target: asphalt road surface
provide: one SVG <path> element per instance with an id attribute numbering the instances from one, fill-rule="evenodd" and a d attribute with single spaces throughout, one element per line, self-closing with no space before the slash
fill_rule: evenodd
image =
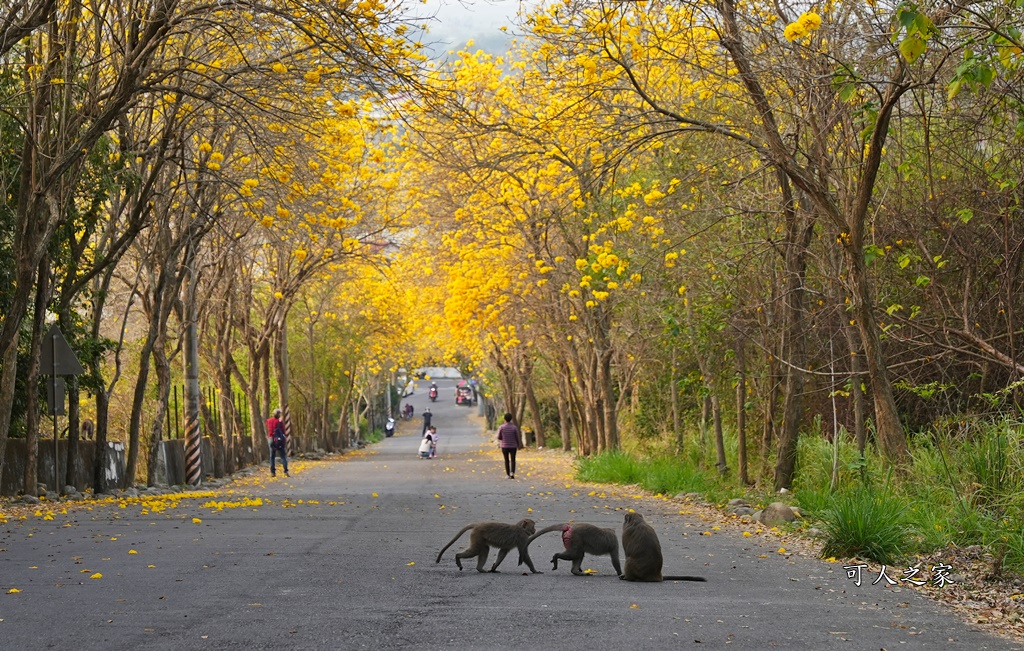
<path id="1" fill-rule="evenodd" d="M 55 504 L 0 525 L 0 648 L 5 649 L 500 649 L 923 649 L 927 648 L 1012 649 L 1018 646 L 959 623 L 951 614 L 908 587 L 888 588 L 866 576 L 858 588 L 839 564 L 778 552 L 778 541 L 724 529 L 700 536 L 708 526 L 676 503 L 585 486 L 541 470 L 542 455 L 524 450 L 516 480 L 507 479 L 476 409 L 455 406 L 453 381 L 440 381 L 440 400 L 429 404 L 422 380 L 415 396 L 416 420 L 401 423 L 400 434 L 365 451 L 333 461 L 294 465 L 293 477 L 240 481 L 211 498 L 101 504 L 68 508 Z M 466 546 L 466 535 L 435 565 L 436 553 L 464 525 L 472 521 L 536 519 L 539 527 L 571 519 L 619 529 L 628 508 L 642 512 L 659 533 L 666 557 L 666 573 L 704 574 L 708 583 L 637 584 L 617 580 L 606 557 L 587 557 L 583 566 L 598 571 L 594 576 L 574 577 L 564 561 L 552 572 L 549 558 L 562 547 L 557 533 L 536 540 L 530 554 L 541 574 L 524 574 L 513 551 L 495 574 L 478 574 L 470 562 L 459 572 L 453 554 Z M 439 459 L 423 460 L 416 456 L 423 408 L 430 405 L 441 438 Z"/>

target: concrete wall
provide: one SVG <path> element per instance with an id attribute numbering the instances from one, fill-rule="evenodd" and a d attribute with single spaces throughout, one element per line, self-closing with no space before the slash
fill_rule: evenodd
<path id="1" fill-rule="evenodd" d="M 18 495 L 23 489 L 26 458 L 26 441 L 22 439 L 8 439 L 6 446 L 2 482 L 0 482 L 0 495 L 9 496 Z M 54 448 L 52 439 L 40 439 L 37 462 L 37 481 L 44 484 L 51 490 L 62 490 L 66 484 L 67 440 L 58 441 L 58 483 L 54 486 Z M 96 445 L 95 441 L 79 441 L 79 465 L 73 484 L 77 490 L 84 490 L 93 486 L 93 465 L 95 457 Z M 125 465 L 125 451 L 124 444 L 119 442 L 108 442 L 106 478 L 108 485 L 117 486 L 123 481 Z"/>
<path id="2" fill-rule="evenodd" d="M 23 488 L 26 457 L 26 443 L 24 439 L 8 439 L 6 447 L 2 478 L 0 482 L 0 496 L 14 496 L 20 494 Z M 159 453 L 157 482 L 169 485 L 185 484 L 185 448 L 183 439 L 162 441 Z M 223 437 L 203 437 L 202 442 L 202 476 L 224 477 L 227 473 L 226 452 Z M 236 438 L 233 446 L 234 470 L 257 464 L 269 458 L 268 446 L 264 445 L 259 449 L 253 449 L 250 437 Z M 107 486 L 117 488 L 123 485 L 125 470 L 125 443 L 108 441 L 108 466 L 106 470 Z M 94 441 L 79 441 L 80 463 L 74 484 L 77 490 L 82 491 L 93 486 L 93 467 L 96 445 Z M 37 481 L 44 484 L 51 490 L 55 489 L 53 472 L 54 448 L 52 439 L 41 439 L 39 443 Z M 316 436 L 302 437 L 292 436 L 292 453 L 315 451 L 320 446 Z M 62 491 L 66 481 L 67 440 L 59 440 L 59 480 L 55 490 Z"/>
<path id="3" fill-rule="evenodd" d="M 162 442 L 160 452 L 162 471 L 158 472 L 158 483 L 173 485 L 184 484 L 186 476 L 185 453 L 185 440 L 175 439 Z M 227 474 L 226 453 L 223 437 L 205 437 L 201 440 L 202 450 L 202 474 L 204 478 L 209 476 L 222 477 Z M 234 470 L 258 463 L 259 459 L 255 459 L 249 438 L 236 439 L 233 447 L 234 457 Z M 260 458 L 267 457 L 264 453 Z"/>

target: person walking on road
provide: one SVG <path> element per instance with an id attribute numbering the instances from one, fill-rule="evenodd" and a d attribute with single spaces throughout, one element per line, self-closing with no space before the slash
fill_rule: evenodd
<path id="1" fill-rule="evenodd" d="M 432 414 L 429 408 L 427 408 L 422 415 L 423 421 L 423 429 L 420 436 L 425 436 L 427 432 L 431 425 Z"/>
<path id="2" fill-rule="evenodd" d="M 511 479 L 515 479 L 516 461 L 516 454 L 518 450 L 523 448 L 521 436 L 519 428 L 512 422 L 513 416 L 510 412 L 504 415 L 504 423 L 499 427 L 497 435 L 498 440 L 504 459 L 506 474 Z"/>
<path id="3" fill-rule="evenodd" d="M 287 450 L 287 439 L 283 423 L 280 419 L 281 415 L 281 409 L 275 409 L 272 416 L 266 420 L 268 441 L 270 448 L 270 470 L 272 478 L 276 476 L 276 469 L 275 464 L 276 456 L 280 455 L 285 476 L 290 476 L 288 471 Z"/>

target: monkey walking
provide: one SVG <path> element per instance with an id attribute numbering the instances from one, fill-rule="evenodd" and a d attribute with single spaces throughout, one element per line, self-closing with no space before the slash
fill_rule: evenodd
<path id="1" fill-rule="evenodd" d="M 566 523 L 549 526 L 537 532 L 530 537 L 527 544 L 546 533 L 560 530 L 565 551 L 553 555 L 551 560 L 553 569 L 557 569 L 558 559 L 572 561 L 572 574 L 579 576 L 588 575 L 581 568 L 585 553 L 596 555 L 609 555 L 617 576 L 622 574 L 619 557 L 618 540 L 613 529 L 599 527 L 586 523 L 571 524 Z"/>
<path id="2" fill-rule="evenodd" d="M 662 576 L 663 558 L 660 542 L 655 531 L 644 519 L 640 513 L 631 512 L 625 514 L 622 532 L 622 542 L 625 559 L 625 572 L 620 575 L 621 580 L 643 582 L 659 582 L 667 580 L 698 581 L 707 581 L 703 576 Z"/>
<path id="3" fill-rule="evenodd" d="M 532 573 L 543 573 L 536 570 L 528 554 L 528 539 L 535 531 L 535 522 L 530 519 L 523 519 L 517 523 L 511 524 L 496 522 L 484 522 L 467 525 L 457 533 L 453 539 L 441 549 L 435 562 L 439 563 L 444 552 L 467 531 L 471 530 L 469 547 L 455 556 L 456 563 L 460 570 L 464 569 L 460 560 L 477 557 L 477 572 L 486 572 L 484 568 L 488 557 L 490 547 L 497 547 L 499 551 L 494 564 L 488 572 L 494 573 L 511 549 L 518 548 L 521 563 L 525 562 Z"/>

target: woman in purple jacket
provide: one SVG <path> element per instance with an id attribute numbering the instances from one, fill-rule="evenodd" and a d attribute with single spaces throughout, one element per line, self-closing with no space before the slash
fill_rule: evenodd
<path id="1" fill-rule="evenodd" d="M 506 474 L 511 479 L 515 479 L 516 459 L 517 450 L 524 448 L 519 429 L 512 421 L 513 417 L 511 413 L 505 413 L 504 418 L 505 422 L 499 427 L 497 436 L 504 459 Z"/>

